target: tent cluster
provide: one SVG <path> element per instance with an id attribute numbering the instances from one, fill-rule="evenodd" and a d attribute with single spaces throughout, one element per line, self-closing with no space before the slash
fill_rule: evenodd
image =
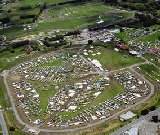
<path id="1" fill-rule="evenodd" d="M 96 81 L 94 75 L 89 78 L 90 79 L 85 80 L 84 79 L 82 83 L 76 83 L 73 85 L 66 85 L 65 88 L 64 88 L 54 95 L 54 97 L 50 98 L 49 102 L 48 103 L 48 108 L 50 108 L 51 112 L 55 112 L 59 110 L 62 112 L 65 112 L 74 113 L 91 103 L 91 101 L 98 97 L 102 92 L 106 90 L 106 89 L 109 85 L 110 81 L 109 82 L 109 77 L 105 77 L 99 76 Z M 70 119 L 68 119 L 68 115 L 60 115 L 57 117 L 55 117 L 53 121 L 48 123 L 49 126 L 54 125 L 52 126 L 56 127 L 57 122 L 59 126 L 66 125 L 65 127 L 68 126 L 74 125 L 78 125 L 83 123 L 90 122 L 96 118 L 97 120 L 97 116 L 95 115 L 100 115 L 98 118 L 102 119 L 107 117 L 105 116 L 98 114 L 100 113 L 96 114 L 96 110 L 91 110 L 88 110 L 89 111 L 87 115 L 87 110 L 84 110 L 84 111 L 79 113 L 79 115 Z M 95 114 L 94 116 L 90 115 L 88 114 Z M 68 104 L 67 102 L 70 100 L 70 101 Z M 103 113 L 104 115 L 107 113 Z M 109 115 L 106 116 L 108 117 Z"/>
<path id="2" fill-rule="evenodd" d="M 134 40 L 140 37 L 143 37 L 148 35 L 153 34 L 159 31 L 160 31 L 160 29 L 156 27 L 152 27 L 152 28 L 147 29 L 149 28 L 140 29 L 136 30 L 138 29 L 134 30 L 133 29 L 132 27 L 132 31 L 126 33 L 126 35 L 132 37 L 130 38 Z"/>
<path id="3" fill-rule="evenodd" d="M 111 42 L 112 40 L 112 38 L 113 40 L 115 36 L 108 33 L 104 33 L 102 36 L 98 36 L 98 41 L 105 42 Z"/>
<path id="4" fill-rule="evenodd" d="M 59 54 L 52 54 L 39 57 L 37 59 L 26 62 L 19 65 L 16 68 L 13 72 L 15 74 L 24 75 L 25 79 L 36 80 L 36 81 L 45 82 L 52 82 L 57 83 L 67 81 L 75 78 L 79 78 L 83 76 L 83 74 L 79 74 L 79 72 L 88 72 L 91 70 L 91 66 L 86 63 L 85 61 L 80 58 L 75 54 L 65 53 L 61 53 Z"/>
<path id="5" fill-rule="evenodd" d="M 114 74 L 115 79 L 118 80 L 119 83 L 124 87 L 126 92 L 129 93 L 127 92 L 136 93 L 140 93 L 138 94 L 134 94 L 138 97 L 142 97 L 140 96 L 145 95 L 149 93 L 147 84 L 145 82 L 131 74 L 129 71 L 124 71 Z"/>
<path id="6" fill-rule="evenodd" d="M 94 47 L 92 46 L 91 45 L 89 50 L 84 49 L 83 51 L 83 55 L 86 56 L 90 55 L 88 56 L 93 55 L 91 56 L 101 55 L 101 52 L 98 51 L 99 47 L 97 47 L 96 51 L 95 49 L 93 50 Z M 90 61 L 88 62 L 92 62 L 90 63 L 93 64 L 96 69 L 97 67 L 100 71 L 104 71 L 103 70 L 101 63 L 96 59 L 86 58 Z"/>
<path id="7" fill-rule="evenodd" d="M 29 83 L 25 81 L 21 81 L 19 82 L 13 83 L 13 87 L 16 93 L 18 101 L 19 101 L 19 104 L 15 106 L 17 107 L 20 106 L 23 108 L 23 112 L 24 112 L 26 116 L 30 123 L 31 122 L 32 122 L 38 125 L 41 123 L 42 123 L 43 120 L 37 119 L 39 120 L 34 121 L 29 117 L 32 115 L 37 116 L 41 114 L 42 109 L 39 107 L 40 101 L 39 95 L 35 89 L 33 89 L 33 86 Z"/>

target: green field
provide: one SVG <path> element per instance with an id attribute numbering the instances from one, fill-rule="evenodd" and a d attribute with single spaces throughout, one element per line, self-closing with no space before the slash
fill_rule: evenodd
<path id="1" fill-rule="evenodd" d="M 94 55 L 95 54 L 98 52 L 102 53 L 100 54 L 102 55 L 98 55 L 94 56 L 89 53 L 89 55 L 87 56 L 83 56 L 86 58 L 96 59 L 102 64 L 102 68 L 104 69 L 107 68 L 109 70 L 114 70 L 130 66 L 136 63 L 144 62 L 145 61 L 140 58 L 130 56 L 127 52 L 123 51 L 121 51 L 117 52 L 111 49 L 112 48 L 108 49 L 104 48 L 105 47 L 100 47 L 99 51 L 96 47 L 93 51 Z M 123 58 L 123 55 L 128 55 L 128 58 Z"/>
<path id="2" fill-rule="evenodd" d="M 72 6 L 72 10 L 70 9 L 71 10 L 63 9 L 61 10 L 60 13 L 62 16 L 69 17 L 73 17 L 86 16 L 100 14 L 104 13 L 101 11 L 97 11 L 93 9 L 89 8 L 87 8 L 84 6 L 78 6 L 80 7 L 75 7 L 73 8 Z"/>
<path id="3" fill-rule="evenodd" d="M 3 109 L 9 107 L 11 107 L 11 104 L 9 98 L 7 94 L 7 92 L 6 88 L 4 84 L 3 78 L 1 75 L 0 80 L 0 106 L 1 104 Z"/>
<path id="4" fill-rule="evenodd" d="M 23 30 L 23 26 L 14 26 L 16 27 L 4 28 L 4 29 L 0 31 L 0 35 L 3 35 L 12 33 L 17 32 Z"/>
<path id="5" fill-rule="evenodd" d="M 115 36 L 121 39 L 125 44 L 132 39 L 131 38 L 131 37 L 125 34 L 130 31 L 128 29 L 128 31 L 117 33 L 115 33 Z"/>
<path id="6" fill-rule="evenodd" d="M 158 15 L 160 15 L 160 10 L 157 10 Z"/>
<path id="7" fill-rule="evenodd" d="M 3 82 L 3 77 L 0 77 L 0 105 L 2 105 L 2 108 L 7 108 L 7 104 L 5 95 L 4 94 L 4 90 L 6 90 Z"/>
<path id="8" fill-rule="evenodd" d="M 0 72 L 1 72 L 7 68 L 9 64 L 7 60 L 8 59 L 0 59 L 0 66 L 1 64 L 0 68 Z"/>
<path id="9" fill-rule="evenodd" d="M 157 75 L 160 75 L 160 73 L 159 69 L 154 66 L 151 64 L 152 65 L 148 64 L 144 64 L 146 65 L 141 65 L 140 68 L 139 72 L 142 74 L 143 74 L 150 78 L 154 81 L 157 79 L 160 80 L 160 76 Z"/>
<path id="10" fill-rule="evenodd" d="M 63 2 L 69 1 L 71 0 L 52 0 L 54 1 L 48 0 L 33 0 L 35 1 L 29 0 L 25 0 L 21 2 L 23 6 L 33 6 L 40 3 L 43 5 L 45 1 L 47 5 L 51 5 L 56 4 Z"/>
<path id="11" fill-rule="evenodd" d="M 150 59 L 154 60 L 151 62 L 154 63 L 156 66 L 160 67 L 160 63 L 155 61 L 155 57 L 158 57 L 154 54 L 150 53 L 151 54 L 146 54 L 142 56 L 144 57 L 150 61 L 152 60 Z"/>

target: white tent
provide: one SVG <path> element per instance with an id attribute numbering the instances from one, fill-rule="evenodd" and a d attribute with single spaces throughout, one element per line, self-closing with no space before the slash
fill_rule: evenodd
<path id="1" fill-rule="evenodd" d="M 96 120 L 97 118 L 95 115 L 93 116 L 91 116 L 93 120 Z"/>
<path id="2" fill-rule="evenodd" d="M 92 95 L 96 97 L 101 93 L 101 92 L 97 92 Z"/>
<path id="3" fill-rule="evenodd" d="M 74 110 L 78 107 L 76 106 L 69 106 L 68 109 L 70 110 Z"/>
<path id="4" fill-rule="evenodd" d="M 37 94 L 32 97 L 34 98 L 38 98 L 39 96 L 39 94 Z"/>
<path id="5" fill-rule="evenodd" d="M 120 119 L 121 118 L 125 120 L 129 119 L 137 115 L 135 114 L 130 111 L 129 110 L 126 114 L 120 115 Z"/>

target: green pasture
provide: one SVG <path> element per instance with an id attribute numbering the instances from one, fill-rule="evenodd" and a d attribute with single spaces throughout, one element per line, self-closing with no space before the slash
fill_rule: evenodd
<path id="1" fill-rule="evenodd" d="M 69 1 L 71 0 L 53 0 L 55 1 L 47 0 L 33 0 L 35 1 L 30 0 L 26 0 L 21 2 L 22 4 L 22 6 L 35 6 L 37 4 L 41 3 L 42 5 L 46 2 L 47 5 L 51 5 L 56 4 L 63 2 Z"/>
<path id="2" fill-rule="evenodd" d="M 160 10 L 157 10 L 158 15 L 160 15 Z"/>
<path id="3" fill-rule="evenodd" d="M 83 5 L 84 6 L 69 7 L 64 8 L 60 10 L 60 15 L 67 17 L 73 17 L 86 16 L 100 14 L 104 13 L 104 11 L 99 11 L 91 8 L 87 6 Z"/>
<path id="4" fill-rule="evenodd" d="M 115 33 L 115 36 L 119 38 L 125 43 L 126 43 L 131 40 L 131 37 L 127 35 L 126 36 L 126 32 L 121 32 L 119 33 Z"/>
<path id="5" fill-rule="evenodd" d="M 1 72 L 6 69 L 9 64 L 10 63 L 6 60 L 8 59 L 1 59 L 0 57 L 0 72 Z"/>
<path id="6" fill-rule="evenodd" d="M 160 67 L 160 63 L 155 61 L 155 57 L 158 57 L 154 54 L 150 53 L 148 54 L 144 54 L 143 57 L 144 57 L 150 61 L 152 60 L 150 59 L 154 60 L 152 61 L 156 66 Z"/>
<path id="7" fill-rule="evenodd" d="M 15 51 L 15 53 L 11 53 L 10 51 L 5 51 L 1 53 L 0 54 L 0 58 L 9 58 L 14 57 L 18 55 L 25 54 L 26 52 L 27 51 L 22 51 L 22 50 L 27 48 L 27 46 L 24 46 L 14 49 Z"/>
<path id="8" fill-rule="evenodd" d="M 159 79 L 160 81 L 160 76 L 157 75 L 160 75 L 160 73 L 159 69 L 154 66 L 151 64 L 146 64 L 144 65 L 140 65 L 140 70 L 139 71 L 140 73 L 145 75 L 146 76 L 150 78 L 154 81 L 157 79 Z M 146 74 L 148 74 L 152 77 L 150 77 Z"/>
<path id="9" fill-rule="evenodd" d="M 23 26 L 17 26 L 13 27 L 5 28 L 4 29 L 0 31 L 0 35 L 3 35 L 12 33 L 17 32 L 23 30 Z"/>

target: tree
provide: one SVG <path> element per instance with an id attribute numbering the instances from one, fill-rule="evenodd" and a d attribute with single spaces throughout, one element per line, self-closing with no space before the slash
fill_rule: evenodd
<path id="1" fill-rule="evenodd" d="M 157 123 L 158 121 L 158 116 L 152 116 L 152 121 Z"/>
<path id="2" fill-rule="evenodd" d="M 147 109 L 145 109 L 141 111 L 141 115 L 145 115 L 149 113 L 149 110 Z"/>
<path id="3" fill-rule="evenodd" d="M 151 106 L 149 109 L 150 111 L 154 111 L 155 110 L 155 106 Z"/>
<path id="4" fill-rule="evenodd" d="M 93 40 L 88 40 L 88 45 L 91 45 L 93 42 Z"/>
<path id="5" fill-rule="evenodd" d="M 15 50 L 13 49 L 10 50 L 11 53 L 15 53 Z"/>
<path id="6" fill-rule="evenodd" d="M 120 32 L 123 32 L 124 31 L 122 27 L 120 28 Z"/>
<path id="7" fill-rule="evenodd" d="M 43 9 L 46 9 L 47 7 L 47 3 L 45 2 L 44 1 Z"/>
<path id="8" fill-rule="evenodd" d="M 10 127 L 9 131 L 10 130 L 11 131 L 15 131 L 15 128 L 14 127 Z"/>
<path id="9" fill-rule="evenodd" d="M 10 9 L 6 12 L 11 13 L 12 10 Z"/>
<path id="10" fill-rule="evenodd" d="M 160 39 L 160 34 L 158 37 L 159 41 Z"/>

